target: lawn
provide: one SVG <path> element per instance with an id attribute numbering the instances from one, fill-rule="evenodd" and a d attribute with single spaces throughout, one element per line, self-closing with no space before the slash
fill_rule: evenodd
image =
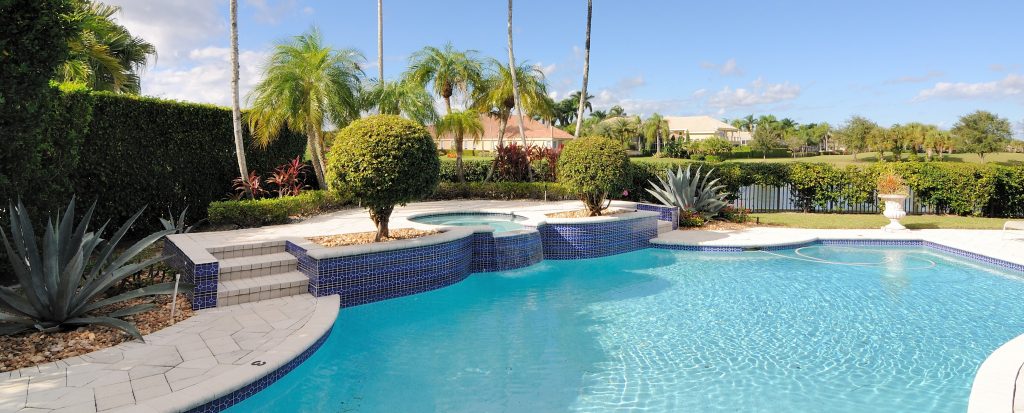
<path id="1" fill-rule="evenodd" d="M 853 155 L 830 155 L 772 158 L 743 158 L 729 159 L 730 162 L 820 162 L 841 165 L 876 162 L 878 158 L 878 153 L 861 153 L 855 159 Z M 984 162 L 991 162 L 1006 165 L 1024 165 L 1024 153 L 993 153 L 985 156 Z M 940 159 L 947 162 L 972 163 L 982 163 L 981 158 L 976 154 L 953 154 L 944 156 Z M 669 162 L 676 161 L 676 159 L 666 158 L 640 157 L 632 159 L 659 162 Z M 891 155 L 886 155 L 887 160 L 892 160 Z M 903 159 L 907 160 L 907 155 L 903 154 Z"/>
<path id="2" fill-rule="evenodd" d="M 860 229 L 879 228 L 887 224 L 888 220 L 879 214 L 834 214 L 812 213 L 753 213 L 751 217 L 756 217 L 762 225 L 802 228 L 841 229 Z M 1001 229 L 1007 219 L 999 218 L 964 217 L 952 215 L 909 215 L 900 221 L 909 229 Z"/>

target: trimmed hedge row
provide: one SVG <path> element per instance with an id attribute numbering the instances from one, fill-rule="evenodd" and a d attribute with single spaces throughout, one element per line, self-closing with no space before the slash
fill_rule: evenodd
<path id="1" fill-rule="evenodd" d="M 288 223 L 291 216 L 305 216 L 340 208 L 352 203 L 352 199 L 346 194 L 342 194 L 337 191 L 316 191 L 306 191 L 298 195 L 276 198 L 269 198 L 253 200 L 221 201 L 211 203 L 207 211 L 209 222 L 214 225 L 234 225 L 245 228 Z"/>
<path id="2" fill-rule="evenodd" d="M 934 162 L 899 162 L 840 167 L 824 163 L 741 163 L 733 162 L 706 164 L 701 162 L 679 161 L 650 162 L 633 160 L 630 174 L 629 199 L 651 201 L 644 189 L 655 176 L 679 165 L 691 165 L 715 169 L 715 174 L 730 192 L 736 193 L 742 185 L 792 186 L 794 201 L 806 210 L 824 209 L 827 205 L 844 202 L 853 203 L 874 202 L 874 188 L 879 172 L 890 169 L 903 177 L 921 203 L 934 207 L 937 211 L 961 215 L 980 215 L 996 217 L 1024 217 L 1024 167 L 987 164 L 969 164 Z"/>
<path id="3" fill-rule="evenodd" d="M 575 195 L 569 192 L 559 183 L 535 182 L 531 183 L 519 182 L 469 182 L 462 184 L 455 182 L 441 182 L 430 200 L 473 199 L 489 199 L 512 200 L 523 199 L 548 200 L 552 201 L 559 200 L 574 200 L 579 198 Z"/>

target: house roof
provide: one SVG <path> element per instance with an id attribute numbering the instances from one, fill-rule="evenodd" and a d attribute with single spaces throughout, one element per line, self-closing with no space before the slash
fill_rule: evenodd
<path id="1" fill-rule="evenodd" d="M 528 117 L 524 116 L 524 129 L 527 139 L 550 139 L 552 138 L 561 140 L 568 139 L 574 139 L 572 135 L 558 128 L 551 127 Z M 493 117 L 482 114 L 480 119 L 484 129 L 484 133 L 480 140 L 497 140 L 499 128 L 499 120 Z M 519 138 L 518 121 L 517 116 L 513 115 L 509 120 L 505 130 L 504 139 Z M 433 137 L 437 138 L 433 124 L 427 127 Z"/>
<path id="2" fill-rule="evenodd" d="M 666 116 L 665 118 L 668 122 L 670 131 L 681 131 L 685 130 L 692 134 L 695 133 L 699 134 L 704 133 L 712 134 L 720 130 L 729 131 L 737 131 L 738 129 L 724 122 L 709 116 Z"/>

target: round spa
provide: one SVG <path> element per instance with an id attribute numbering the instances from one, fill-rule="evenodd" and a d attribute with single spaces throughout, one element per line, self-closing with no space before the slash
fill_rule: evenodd
<path id="1" fill-rule="evenodd" d="M 493 227 L 496 233 L 520 230 L 524 228 L 522 222 L 528 219 L 520 215 L 501 213 L 477 212 L 450 212 L 446 213 L 429 214 L 414 216 L 409 218 L 410 221 L 420 223 L 434 225 L 461 226 L 476 226 L 485 225 Z"/>

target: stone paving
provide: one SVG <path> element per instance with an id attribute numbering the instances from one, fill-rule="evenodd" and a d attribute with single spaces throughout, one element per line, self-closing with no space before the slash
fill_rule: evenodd
<path id="1" fill-rule="evenodd" d="M 316 321 L 327 326 L 309 326 L 317 306 L 336 314 L 338 305 L 336 297 L 315 298 L 306 294 L 201 311 L 191 318 L 147 336 L 145 343 L 133 341 L 84 355 L 38 366 L 0 374 L 0 412 L 70 412 L 135 411 L 151 410 L 140 405 L 189 388 L 211 391 L 209 400 L 225 391 L 209 385 L 228 375 L 245 374 L 254 380 L 271 371 L 270 366 L 255 367 L 250 363 L 295 337 L 302 328 L 325 331 L 333 324 L 334 316 Z"/>

